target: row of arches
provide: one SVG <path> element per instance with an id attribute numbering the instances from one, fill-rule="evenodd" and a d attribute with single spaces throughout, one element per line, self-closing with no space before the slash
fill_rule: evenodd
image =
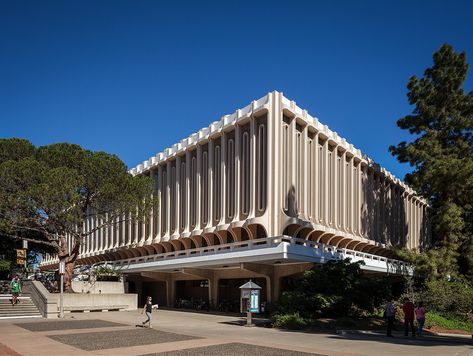
<path id="1" fill-rule="evenodd" d="M 221 245 L 234 242 L 253 240 L 267 237 L 266 229 L 261 224 L 251 224 L 247 226 L 235 227 L 223 230 L 201 234 L 183 238 L 175 239 L 138 247 L 125 247 L 112 252 L 83 258 L 77 261 L 77 265 L 91 265 L 97 263 L 108 261 L 114 261 L 133 258 L 138 258 L 157 254 L 177 252 L 191 249 L 202 248 Z"/>
<path id="2" fill-rule="evenodd" d="M 285 235 L 293 237 L 333 246 L 339 248 L 343 248 L 356 251 L 373 254 L 389 258 L 394 257 L 394 252 L 385 246 L 375 245 L 371 242 L 362 241 L 354 238 L 340 235 L 330 232 L 315 229 L 311 226 L 305 226 L 298 224 L 290 224 L 283 230 L 283 235 Z"/>

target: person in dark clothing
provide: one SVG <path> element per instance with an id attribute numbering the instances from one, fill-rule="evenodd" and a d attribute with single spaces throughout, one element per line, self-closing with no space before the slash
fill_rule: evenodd
<path id="1" fill-rule="evenodd" d="M 405 296 L 403 305 L 404 319 L 404 335 L 408 337 L 408 330 L 410 325 L 412 336 L 413 337 L 415 337 L 415 333 L 414 320 L 415 316 L 414 309 L 415 309 L 414 304 L 409 300 L 410 299 L 406 297 Z"/>
<path id="2" fill-rule="evenodd" d="M 151 328 L 152 328 L 151 322 L 152 308 L 153 308 L 152 301 L 152 297 L 148 296 L 145 304 L 141 314 L 142 314 L 145 312 L 146 312 L 147 320 L 146 319 L 143 323 L 142 321 L 143 328 L 148 322 L 148 327 Z"/>
<path id="3" fill-rule="evenodd" d="M 394 298 L 390 297 L 387 304 L 386 303 L 385 314 L 388 323 L 387 328 L 387 336 L 392 337 L 392 331 L 395 318 L 395 311 L 393 302 Z"/>

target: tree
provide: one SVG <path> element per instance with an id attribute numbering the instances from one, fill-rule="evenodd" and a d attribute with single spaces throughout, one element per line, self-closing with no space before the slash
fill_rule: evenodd
<path id="1" fill-rule="evenodd" d="M 436 276 L 442 276 L 457 273 L 472 273 L 473 269 L 473 116 L 473 92 L 465 93 L 463 87 L 469 67 L 464 51 L 458 55 L 450 45 L 444 44 L 433 56 L 433 66 L 425 70 L 423 78 L 411 77 L 407 86 L 409 103 L 414 106 L 413 113 L 398 120 L 397 125 L 416 137 L 411 143 L 403 141 L 396 146 L 391 146 L 390 151 L 401 163 L 409 163 L 413 168 L 413 173 L 407 174 L 404 180 L 429 200 L 432 210 L 432 249 L 419 258 L 424 262 L 424 267 Z"/>
<path id="2" fill-rule="evenodd" d="M 329 261 L 308 271 L 305 271 L 302 277 L 293 281 L 289 291 L 283 293 L 276 312 L 280 314 L 289 314 L 298 313 L 305 317 L 315 319 L 321 316 L 343 316 L 364 312 L 372 312 L 390 296 L 393 283 L 388 276 L 370 276 L 363 273 L 361 267 L 364 263 L 360 261 L 352 263 L 350 259 Z"/>
<path id="3" fill-rule="evenodd" d="M 143 176 L 133 176 L 127 172 L 126 166 L 117 156 L 98 151 L 94 152 L 73 144 L 60 143 L 36 148 L 26 140 L 12 139 L 0 139 L 0 237 L 14 239 L 24 239 L 47 246 L 58 254 L 59 260 L 65 262 L 65 290 L 72 292 L 71 277 L 81 244 L 94 232 L 101 228 L 127 220 L 140 221 L 147 217 L 156 202 L 153 198 L 154 186 L 150 178 Z M 91 215 L 103 221 L 100 225 L 88 230 L 84 229 L 84 223 Z M 73 242 L 71 251 L 68 250 L 66 238 L 71 238 Z"/>

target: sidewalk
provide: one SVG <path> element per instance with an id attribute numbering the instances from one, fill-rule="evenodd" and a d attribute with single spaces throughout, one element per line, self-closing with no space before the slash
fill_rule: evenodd
<path id="1" fill-rule="evenodd" d="M 473 335 L 462 334 L 432 333 L 424 333 L 421 337 L 417 336 L 413 339 L 412 336 L 405 336 L 403 332 L 393 331 L 392 333 L 395 338 L 409 339 L 414 340 L 425 341 L 442 342 L 449 343 L 466 345 L 473 344 Z M 371 335 L 383 337 L 387 337 L 385 331 L 356 330 L 346 330 L 340 329 L 335 332 L 340 335 L 356 334 L 359 335 Z"/>
<path id="2" fill-rule="evenodd" d="M 401 337 L 389 338 L 374 334 L 327 334 L 279 330 L 265 327 L 243 327 L 244 319 L 237 316 L 227 316 L 181 312 L 169 310 L 160 310 L 153 314 L 153 329 L 134 327 L 144 319 L 140 311 L 66 314 L 65 320 L 25 319 L 0 321 L 0 343 L 22 355 L 29 356 L 80 355 L 153 355 L 163 353 L 167 356 L 200 355 L 209 356 L 255 354 L 259 356 L 275 355 L 281 356 L 326 355 L 346 356 L 365 355 L 377 356 L 382 355 L 423 355 L 436 356 L 453 355 L 470 356 L 473 350 L 472 345 L 452 343 L 442 339 L 431 340 L 411 339 Z"/>

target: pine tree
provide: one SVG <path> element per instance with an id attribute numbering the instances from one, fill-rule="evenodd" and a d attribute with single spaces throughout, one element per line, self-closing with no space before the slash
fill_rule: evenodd
<path id="1" fill-rule="evenodd" d="M 432 210 L 432 250 L 420 259 L 432 266 L 431 270 L 434 274 L 445 275 L 457 273 L 473 274 L 473 96 L 473 91 L 465 93 L 463 86 L 466 79 L 469 66 L 464 52 L 457 54 L 450 45 L 444 44 L 433 56 L 434 66 L 425 70 L 423 78 L 411 77 L 407 86 L 409 103 L 415 106 L 412 114 L 398 120 L 397 124 L 401 129 L 409 131 L 416 138 L 411 142 L 402 142 L 395 146 L 390 146 L 390 151 L 401 162 L 410 164 L 414 171 L 406 176 L 404 180 L 429 200 Z"/>

